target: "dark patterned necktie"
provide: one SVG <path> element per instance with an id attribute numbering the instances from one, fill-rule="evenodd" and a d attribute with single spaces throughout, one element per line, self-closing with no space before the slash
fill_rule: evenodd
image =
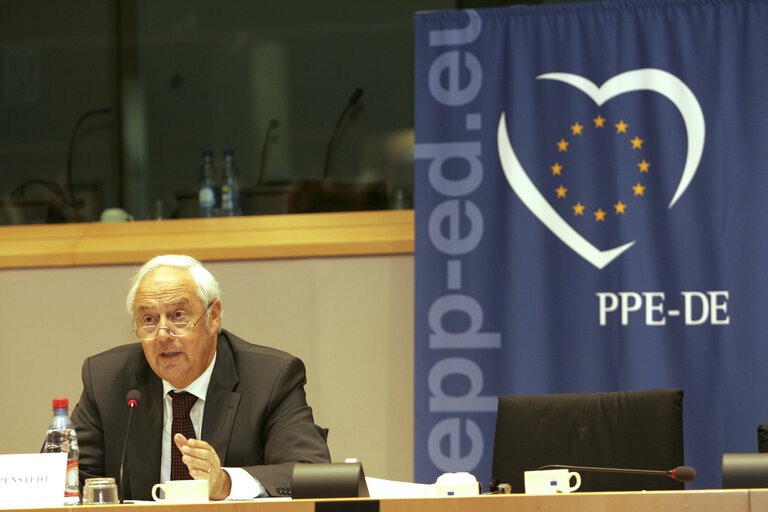
<path id="1" fill-rule="evenodd" d="M 180 433 L 188 439 L 196 437 L 190 415 L 191 409 L 197 400 L 197 397 L 187 392 L 178 392 L 170 391 L 169 393 L 172 399 L 172 405 L 173 415 L 171 433 L 171 467 L 170 476 L 171 480 L 190 480 L 192 478 L 187 467 L 182 461 L 182 455 L 179 449 L 173 440 L 176 433 Z"/>

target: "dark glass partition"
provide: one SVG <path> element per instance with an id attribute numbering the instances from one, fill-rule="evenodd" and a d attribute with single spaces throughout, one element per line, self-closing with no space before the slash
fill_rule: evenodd
<path id="1" fill-rule="evenodd" d="M 118 179 L 112 132 L 113 120 L 110 114 L 94 115 L 84 121 L 75 140 L 70 169 L 72 178 L 68 180 L 68 152 L 71 133 L 81 116 L 92 109 L 110 108 L 113 103 L 112 17 L 109 3 L 88 1 L 7 0 L 0 3 L 0 33 L 2 37 L 2 80 L 3 94 L 0 112 L 0 224 L 23 224 L 69 222 L 76 220 L 75 210 L 83 220 L 97 218 L 103 206 L 117 199 Z M 71 203 L 72 191 L 78 199 L 77 211 Z"/>
<path id="2" fill-rule="evenodd" d="M 412 208 L 413 154 L 413 15 L 414 11 L 455 8 L 457 2 L 434 0 L 346 1 L 340 0 L 267 2 L 248 0 L 115 0 L 108 2 L 80 0 L 5 0 L 0 3 L 0 25 L 3 36 L 3 97 L 0 128 L 0 224 L 31 224 L 98 220 L 105 209 L 119 206 L 137 219 L 198 217 L 201 152 L 212 150 L 219 216 L 223 214 L 221 178 L 225 150 L 232 150 L 238 171 L 242 215 Z"/>

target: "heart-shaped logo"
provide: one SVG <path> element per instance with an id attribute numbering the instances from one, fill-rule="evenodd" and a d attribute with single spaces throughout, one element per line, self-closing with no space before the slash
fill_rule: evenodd
<path id="1" fill-rule="evenodd" d="M 619 95 L 630 92 L 645 90 L 654 91 L 668 98 L 680 112 L 686 128 L 687 140 L 687 150 L 681 178 L 667 208 L 672 208 L 686 190 L 694 177 L 701 159 L 705 137 L 704 115 L 697 99 L 687 85 L 674 75 L 659 69 L 645 68 L 625 72 L 611 78 L 599 87 L 589 80 L 578 75 L 563 73 L 549 73 L 538 76 L 537 79 L 556 80 L 569 84 L 587 95 L 599 106 Z M 497 138 L 499 157 L 506 177 L 512 189 L 531 212 L 572 250 L 599 269 L 603 268 L 633 245 L 635 240 L 610 249 L 601 250 L 596 247 L 565 221 L 540 192 L 524 170 L 513 150 L 507 131 L 504 112 L 502 112 L 498 125 Z"/>

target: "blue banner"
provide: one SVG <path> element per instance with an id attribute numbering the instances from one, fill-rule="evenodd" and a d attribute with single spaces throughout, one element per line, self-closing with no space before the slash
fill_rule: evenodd
<path id="1" fill-rule="evenodd" d="M 415 39 L 416 235 L 415 370 L 415 480 L 430 483 L 442 472 L 470 471 L 485 485 L 489 482 L 497 395 L 608 391 L 676 387 L 684 389 L 685 459 L 700 475 L 688 488 L 720 488 L 722 453 L 756 452 L 758 423 L 768 423 L 768 343 L 762 339 L 768 308 L 768 206 L 768 57 L 768 1 L 652 1 L 635 1 L 505 8 L 417 14 Z"/>

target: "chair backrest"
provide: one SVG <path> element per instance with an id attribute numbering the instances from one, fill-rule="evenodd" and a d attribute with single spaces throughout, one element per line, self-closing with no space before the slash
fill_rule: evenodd
<path id="1" fill-rule="evenodd" d="M 757 432 L 758 438 L 758 453 L 768 453 L 768 424 L 762 424 L 758 426 Z"/>
<path id="2" fill-rule="evenodd" d="M 768 453 L 727 453 L 722 455 L 722 489 L 745 489 L 768 488 Z"/>
<path id="3" fill-rule="evenodd" d="M 499 397 L 494 447 L 492 476 L 511 486 L 512 492 L 524 492 L 523 472 L 553 464 L 659 470 L 668 470 L 684 464 L 682 404 L 683 391 L 676 389 L 646 390 L 580 394 L 560 394 Z M 683 484 L 665 476 L 582 472 L 582 484 L 579 491 L 667 490 L 684 488 Z"/>

